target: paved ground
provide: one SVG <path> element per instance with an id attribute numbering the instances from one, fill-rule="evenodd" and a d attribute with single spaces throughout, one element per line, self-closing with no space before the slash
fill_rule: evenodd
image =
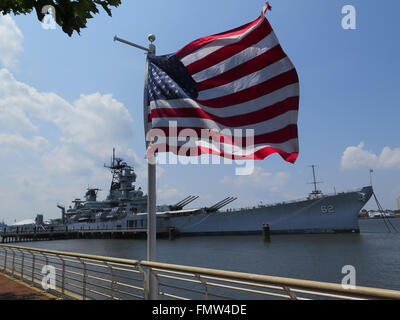
<path id="1" fill-rule="evenodd" d="M 0 300 L 53 300 L 50 296 L 40 292 L 39 290 L 29 286 L 29 285 L 0 273 Z"/>

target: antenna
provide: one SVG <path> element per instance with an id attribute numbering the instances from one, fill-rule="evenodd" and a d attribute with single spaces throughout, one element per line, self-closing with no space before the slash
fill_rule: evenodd
<path id="1" fill-rule="evenodd" d="M 313 174 L 313 182 L 308 183 L 310 184 L 314 184 L 314 191 L 312 191 L 312 194 L 316 194 L 315 195 L 323 193 L 321 191 L 317 189 L 317 184 L 324 183 L 320 181 L 317 182 L 316 179 L 315 174 L 315 170 L 316 164 L 315 166 L 314 164 L 309 166 L 312 168 Z"/>

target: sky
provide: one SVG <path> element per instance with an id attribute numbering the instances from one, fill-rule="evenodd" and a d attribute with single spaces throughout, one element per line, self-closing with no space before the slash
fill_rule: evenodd
<path id="1" fill-rule="evenodd" d="M 82 198 L 88 186 L 100 188 L 99 200 L 106 198 L 112 175 L 102 165 L 109 162 L 114 146 L 118 155 L 134 166 L 138 177 L 137 185 L 146 190 L 147 184 L 143 119 L 143 94 L 145 55 L 141 50 L 113 41 L 114 34 L 147 47 L 150 32 L 156 35 L 157 54 L 173 53 L 197 38 L 229 30 L 254 20 L 260 13 L 264 1 L 210 0 L 131 1 L 123 0 L 122 5 L 112 10 L 111 18 L 104 11 L 88 21 L 87 28 L 69 38 L 60 28 L 44 30 L 34 14 L 22 16 L 0 16 L 0 221 L 11 223 L 44 214 L 45 218 L 58 218 L 61 214 L 56 204 L 68 206 L 74 198 Z M 157 170 L 157 204 L 173 204 L 189 195 L 200 196 L 191 206 L 209 206 L 228 196 L 239 197 L 230 207 L 242 207 L 304 198 L 313 189 L 311 165 L 315 163 L 319 188 L 326 194 L 370 185 L 369 169 L 373 169 L 373 184 L 377 197 L 384 208 L 396 209 L 396 198 L 400 196 L 400 105 L 399 101 L 400 45 L 398 40 L 400 2 L 389 0 L 379 3 L 373 1 L 271 0 L 272 9 L 267 16 L 283 48 L 296 67 L 300 83 L 299 132 L 300 154 L 295 164 L 285 162 L 277 155 L 272 155 L 261 161 L 256 161 L 254 174 L 246 176 L 235 176 L 236 164 L 192 165 L 158 165 Z M 343 29 L 342 20 L 346 15 L 341 12 L 345 4 L 355 7 L 356 29 Z M 376 203 L 371 199 L 365 208 L 377 209 Z"/>

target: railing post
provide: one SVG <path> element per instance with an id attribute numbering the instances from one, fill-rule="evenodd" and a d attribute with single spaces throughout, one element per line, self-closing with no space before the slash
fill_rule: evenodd
<path id="1" fill-rule="evenodd" d="M 24 251 L 20 249 L 17 250 L 20 251 L 22 253 L 21 266 L 21 280 L 23 280 L 24 276 Z"/>
<path id="2" fill-rule="evenodd" d="M 61 292 L 64 296 L 65 288 L 65 260 L 61 257 L 59 256 L 61 255 L 57 255 L 57 256 L 62 262 L 62 266 L 61 283 Z"/>
<path id="3" fill-rule="evenodd" d="M 31 252 L 32 258 L 32 275 L 31 273 L 32 279 L 32 285 L 34 282 L 34 278 L 35 262 L 35 258 L 36 258 L 35 254 Z"/>
<path id="4" fill-rule="evenodd" d="M 144 288 L 143 295 L 144 293 L 143 299 L 147 299 L 148 295 L 147 278 L 147 272 L 143 270 L 143 269 L 139 263 L 137 266 L 137 267 L 139 271 L 143 276 L 143 290 Z"/>
<path id="5" fill-rule="evenodd" d="M 111 293 L 111 300 L 114 300 L 115 286 L 115 278 L 114 271 L 112 267 L 108 262 L 104 262 L 105 265 L 110 269 L 111 281 L 111 289 L 110 287 Z"/>
<path id="6" fill-rule="evenodd" d="M 15 252 L 13 248 L 12 250 L 13 254 L 12 265 L 12 274 L 14 277 L 15 267 Z"/>
<path id="7" fill-rule="evenodd" d="M 198 274 L 194 274 L 197 279 L 204 285 L 205 289 L 205 300 L 209 300 L 208 287 L 207 282 Z"/>
<path id="8" fill-rule="evenodd" d="M 3 248 L 5 252 L 4 265 L 4 266 L 3 272 L 6 272 L 7 260 L 7 254 L 8 252 L 6 248 Z"/>
<path id="9" fill-rule="evenodd" d="M 86 293 L 87 271 L 86 265 L 84 261 L 84 260 L 79 258 L 79 260 L 82 264 L 83 265 L 82 282 L 82 294 L 83 300 L 86 300 Z"/>
<path id="10" fill-rule="evenodd" d="M 289 287 L 286 286 L 282 286 L 283 290 L 289 295 L 290 299 L 295 300 L 297 300 L 297 297 L 294 292 L 291 291 Z"/>

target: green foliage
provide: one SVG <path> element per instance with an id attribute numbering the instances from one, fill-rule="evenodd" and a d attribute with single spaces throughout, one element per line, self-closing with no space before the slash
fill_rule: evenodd
<path id="1" fill-rule="evenodd" d="M 99 14 L 98 6 L 101 6 L 107 13 L 110 17 L 112 15 L 110 7 L 117 7 L 121 4 L 121 0 L 40 0 L 0 0 L 0 13 L 5 14 L 13 13 L 15 15 L 31 13 L 35 9 L 38 20 L 42 21 L 46 13 L 42 13 L 42 8 L 47 5 L 50 5 L 54 7 L 56 12 L 56 22 L 62 29 L 66 33 L 71 36 L 75 30 L 79 35 L 81 29 L 86 27 L 87 19 L 93 18 L 93 14 Z"/>

